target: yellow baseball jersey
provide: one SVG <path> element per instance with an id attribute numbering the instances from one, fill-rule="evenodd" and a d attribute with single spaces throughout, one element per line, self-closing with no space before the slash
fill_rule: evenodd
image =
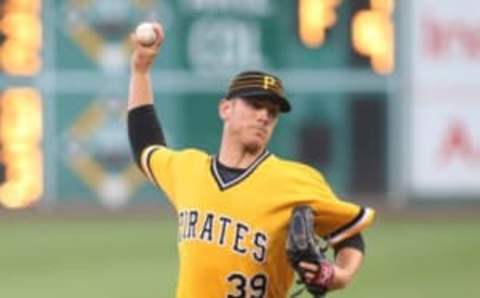
<path id="1" fill-rule="evenodd" d="M 316 215 L 315 222 L 317 233 L 326 238 L 333 245 L 363 230 L 372 223 L 375 211 L 337 199 L 320 173 L 308 166 L 295 162 L 283 160 L 268 152 L 263 153 L 243 174 L 231 181 L 225 182 L 219 174 L 215 158 L 201 151 L 191 149 L 176 151 L 160 146 L 151 146 L 142 151 L 141 165 L 148 178 L 162 189 L 177 212 L 178 220 L 179 273 L 177 291 L 177 298 L 227 298 L 256 297 L 285 298 L 294 278 L 294 273 L 287 259 L 285 247 L 287 229 L 291 213 L 295 206 L 305 204 L 314 208 Z"/>

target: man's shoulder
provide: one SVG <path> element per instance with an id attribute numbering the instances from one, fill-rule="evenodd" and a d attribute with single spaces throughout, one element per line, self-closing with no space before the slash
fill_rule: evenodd
<path id="1" fill-rule="evenodd" d="M 210 155 L 206 152 L 200 149 L 194 148 L 184 148 L 182 149 L 177 151 L 178 154 L 184 158 L 199 159 L 210 159 Z"/>
<path id="2" fill-rule="evenodd" d="M 202 150 L 195 148 L 189 148 L 175 149 L 170 147 L 162 146 L 154 146 L 157 156 L 163 156 L 169 158 L 195 160 L 195 161 L 202 160 L 210 159 L 209 154 Z"/>
<path id="3" fill-rule="evenodd" d="M 280 170 L 285 171 L 292 174 L 315 175 L 321 175 L 321 174 L 318 170 L 311 166 L 303 162 L 286 159 L 274 155 L 273 158 L 274 162 L 274 166 Z"/>

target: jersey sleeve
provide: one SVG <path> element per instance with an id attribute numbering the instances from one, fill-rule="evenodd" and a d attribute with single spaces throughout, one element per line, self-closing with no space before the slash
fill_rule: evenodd
<path id="1" fill-rule="evenodd" d="M 330 244 L 334 246 L 338 243 L 368 228 L 374 222 L 375 212 L 373 209 L 365 207 L 349 202 L 341 200 L 336 196 L 321 174 L 311 168 L 309 175 L 309 187 L 313 188 L 310 190 L 314 197 L 310 203 L 314 209 L 316 214 L 315 223 L 317 233 L 328 240 Z"/>
<path id="2" fill-rule="evenodd" d="M 175 151 L 164 146 L 158 145 L 147 146 L 142 152 L 141 157 L 141 166 L 148 179 L 155 185 L 163 190 L 170 200 L 174 196 L 173 178 L 174 174 L 174 161 L 178 153 Z"/>
<path id="3" fill-rule="evenodd" d="M 190 181 L 194 181 L 202 172 L 202 170 L 208 162 L 210 157 L 204 152 L 199 150 L 193 149 L 174 150 L 160 145 L 152 145 L 147 147 L 142 151 L 141 158 L 141 165 L 144 172 L 150 181 L 163 190 L 170 202 L 177 208 L 180 190 L 184 188 Z"/>
<path id="4" fill-rule="evenodd" d="M 359 233 L 369 227 L 373 222 L 375 214 L 373 209 L 356 205 L 352 203 L 339 200 L 329 200 L 321 199 L 315 203 L 321 208 L 317 208 L 316 222 L 317 232 L 323 236 L 334 246 L 338 243 L 354 235 Z"/>

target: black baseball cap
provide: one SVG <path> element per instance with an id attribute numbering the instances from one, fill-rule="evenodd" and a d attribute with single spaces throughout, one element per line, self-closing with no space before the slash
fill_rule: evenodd
<path id="1" fill-rule="evenodd" d="M 260 71 L 246 71 L 236 75 L 230 84 L 228 92 L 225 98 L 230 99 L 237 97 L 248 99 L 249 98 L 254 98 L 274 101 L 279 104 L 280 111 L 286 113 L 290 111 L 291 107 L 284 93 L 282 81 L 274 75 Z"/>

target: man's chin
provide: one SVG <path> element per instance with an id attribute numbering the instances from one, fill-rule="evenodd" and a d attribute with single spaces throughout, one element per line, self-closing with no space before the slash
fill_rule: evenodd
<path id="1" fill-rule="evenodd" d="M 251 153 L 256 153 L 260 151 L 263 151 L 266 146 L 266 143 L 262 140 L 253 140 L 249 142 L 248 142 L 245 147 L 246 147 L 246 150 Z"/>

